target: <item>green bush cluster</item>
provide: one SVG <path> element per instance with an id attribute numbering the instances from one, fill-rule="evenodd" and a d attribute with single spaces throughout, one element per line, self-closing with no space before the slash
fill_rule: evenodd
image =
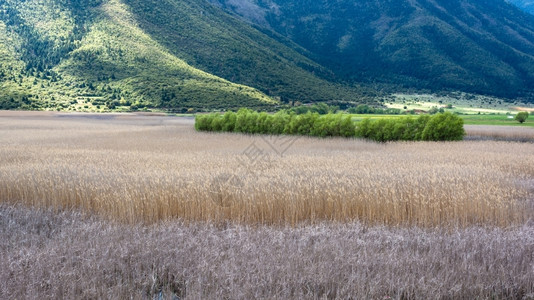
<path id="1" fill-rule="evenodd" d="M 360 137 L 381 142 L 392 141 L 447 141 L 462 140 L 465 133 L 463 126 L 463 119 L 450 113 L 437 114 L 433 116 L 424 115 L 416 118 L 410 116 L 405 117 L 375 120 L 365 119 L 356 126 L 349 115 L 340 113 L 336 114 L 319 115 L 318 113 L 309 113 L 298 115 L 292 112 L 281 111 L 271 115 L 264 112 L 258 112 L 247 109 L 242 109 L 237 112 L 228 112 L 222 115 L 215 113 L 196 116 L 195 128 L 199 131 L 228 132 L 233 132 L 253 134 L 269 134 L 278 135 L 282 134 L 293 135 L 302 135 L 322 137 Z"/>
<path id="2" fill-rule="evenodd" d="M 515 117 L 515 121 L 516 120 L 520 123 L 522 124 L 523 123 L 528 119 L 529 115 L 529 113 L 525 111 L 521 111 L 523 112 L 519 112 Z"/>
<path id="3" fill-rule="evenodd" d="M 373 121 L 369 119 L 364 120 L 357 125 L 356 136 L 382 142 L 389 141 L 447 141 L 462 140 L 465 133 L 463 126 L 463 119 L 450 113 L 442 113 L 431 116 L 423 115 L 416 118 L 410 116 L 390 119 L 382 119 Z"/>
<path id="4" fill-rule="evenodd" d="M 231 132 L 254 134 L 269 134 L 278 135 L 282 134 L 291 135 L 303 135 L 323 137 L 332 136 L 350 137 L 355 135 L 355 125 L 350 116 L 343 114 L 333 114 L 321 115 L 309 112 L 305 114 L 299 115 L 285 111 L 280 111 L 272 115 L 264 112 L 258 112 L 247 109 L 241 109 L 236 113 L 232 112 L 228 112 L 223 115 L 215 113 L 206 115 L 196 115 L 195 128 L 200 131 Z"/>

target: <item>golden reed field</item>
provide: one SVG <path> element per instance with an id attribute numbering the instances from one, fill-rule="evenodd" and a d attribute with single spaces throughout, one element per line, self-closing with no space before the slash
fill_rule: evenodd
<path id="1" fill-rule="evenodd" d="M 313 224 L 325 221 L 346 222 L 359 222 L 370 225 L 395 225 L 428 227 L 486 225 L 505 227 L 524 223 L 533 216 L 534 188 L 534 143 L 487 141 L 392 143 L 381 144 L 355 139 L 327 139 L 199 133 L 193 130 L 194 119 L 151 115 L 105 115 L 20 112 L 0 112 L 0 203 L 21 204 L 34 207 L 75 208 L 127 223 L 152 223 L 164 220 L 179 219 L 186 221 L 234 222 L 238 224 L 265 224 L 284 225 Z M 474 131 L 479 135 L 488 130 L 470 127 L 467 131 Z"/>
<path id="2" fill-rule="evenodd" d="M 466 138 L 468 140 L 490 140 L 505 141 L 528 142 L 534 142 L 534 128 L 530 127 L 502 126 L 482 125 L 465 125 L 464 127 L 468 134 Z"/>

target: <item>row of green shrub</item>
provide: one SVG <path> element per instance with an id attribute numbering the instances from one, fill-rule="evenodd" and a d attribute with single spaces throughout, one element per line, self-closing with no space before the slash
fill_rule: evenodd
<path id="1" fill-rule="evenodd" d="M 355 136 L 382 142 L 389 141 L 449 141 L 462 140 L 465 134 L 463 126 L 464 122 L 462 118 L 448 112 L 437 114 L 432 116 L 426 115 L 422 115 L 416 118 L 412 117 L 387 118 L 376 120 L 365 119 L 358 124 Z"/>
<path id="2" fill-rule="evenodd" d="M 324 137 L 329 136 L 336 136 L 349 137 L 354 136 L 355 130 L 355 125 L 350 116 L 343 114 L 334 114 L 320 115 L 317 113 L 308 113 L 300 115 L 283 111 L 278 112 L 274 114 L 262 113 L 246 109 L 241 109 L 236 113 L 232 112 L 228 112 L 223 115 L 215 113 L 196 116 L 195 128 L 200 131 L 231 132 L 254 134 L 267 134 L 278 135 L 282 134 L 291 135 L 304 135 Z"/>
<path id="3" fill-rule="evenodd" d="M 322 137 L 360 137 L 382 142 L 403 140 L 408 141 L 439 141 L 462 140 L 465 133 L 463 126 L 463 119 L 450 113 L 439 114 L 432 116 L 424 115 L 416 118 L 412 117 L 387 118 L 376 120 L 366 119 L 356 125 L 349 115 L 340 113 L 336 114 L 319 115 L 318 113 L 308 113 L 300 115 L 283 111 L 271 114 L 242 109 L 237 112 L 228 112 L 222 115 L 216 113 L 196 116 L 195 127 L 197 131 L 232 132 L 253 134 L 292 135 L 302 135 Z"/>

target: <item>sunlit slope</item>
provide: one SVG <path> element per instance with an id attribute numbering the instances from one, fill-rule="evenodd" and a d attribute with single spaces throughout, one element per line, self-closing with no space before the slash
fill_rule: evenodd
<path id="1" fill-rule="evenodd" d="M 236 84 L 193 67 L 172 54 L 139 27 L 136 18 L 125 4 L 118 0 L 65 3 L 58 1 L 5 1 L 1 4 L 4 9 L 0 23 L 0 65 L 2 69 L 2 91 L 0 98 L 5 106 L 28 108 L 67 109 L 71 108 L 100 109 L 122 106 L 168 108 L 185 110 L 189 108 L 218 108 L 273 105 L 274 100 L 255 89 L 242 85 Z"/>
<path id="2" fill-rule="evenodd" d="M 174 54 L 201 69 L 229 80 L 256 88 L 270 96 L 286 101 L 332 101 L 339 100 L 359 102 L 369 100 L 373 93 L 372 89 L 354 85 L 349 85 L 337 78 L 331 70 L 315 62 L 311 53 L 283 36 L 253 25 L 227 13 L 223 10 L 205 0 L 124 0 L 135 14 L 141 27 Z"/>

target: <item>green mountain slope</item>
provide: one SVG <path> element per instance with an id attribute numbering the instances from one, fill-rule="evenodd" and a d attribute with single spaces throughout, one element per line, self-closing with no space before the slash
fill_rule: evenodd
<path id="1" fill-rule="evenodd" d="M 372 95 L 372 90 L 368 88 L 356 87 L 337 82 L 331 71 L 308 58 L 310 54 L 305 50 L 289 40 L 269 31 L 261 31 L 238 19 L 225 13 L 220 9 L 206 1 L 186 0 L 125 0 L 137 17 L 141 27 L 174 54 L 196 66 L 211 73 L 235 82 L 256 88 L 270 96 L 284 100 L 315 101 L 330 101 L 334 100 L 359 101 L 367 93 Z"/>
<path id="2" fill-rule="evenodd" d="M 360 101 L 367 94 L 373 96 L 369 89 L 337 83 L 331 72 L 303 55 L 307 51 L 279 35 L 271 36 L 228 14 L 206 1 L 178 0 L 146 1 L 138 0 L 0 0 L 0 108 L 94 110 L 111 109 L 119 107 L 134 108 L 151 107 L 181 111 L 189 109 L 223 109 L 244 106 L 261 108 L 274 105 L 278 101 L 329 101 L 333 100 Z"/>
<path id="3" fill-rule="evenodd" d="M 295 0 L 212 0 L 221 6 L 257 24 L 273 30 L 291 39 L 309 51 L 317 61 L 335 71 L 338 76 L 358 82 L 372 82 L 399 83 L 409 87 L 437 90 L 455 89 L 470 92 L 495 95 L 505 97 L 533 97 L 534 85 L 534 17 L 523 13 L 503 0 L 415 0 L 381 1 L 369 0 L 355 1 L 349 0 L 327 1 Z"/>
<path id="4" fill-rule="evenodd" d="M 111 78 L 113 83 L 111 88 L 126 89 L 128 93 L 125 98 L 140 99 L 142 103 L 151 103 L 157 107 L 169 108 L 176 107 L 228 107 L 246 105 L 258 105 L 262 102 L 273 102 L 268 97 L 253 89 L 245 86 L 234 84 L 215 76 L 192 67 L 180 59 L 173 55 L 137 26 L 134 15 L 129 12 L 127 6 L 116 0 L 107 1 L 99 7 L 100 15 L 91 26 L 91 30 L 87 33 L 81 41 L 81 46 L 71 52 L 69 58 L 57 67 L 58 71 L 68 80 L 82 79 L 87 82 L 104 82 Z"/>
<path id="5" fill-rule="evenodd" d="M 322 101 L 333 102 L 372 103 L 384 90 L 392 92 L 398 89 L 445 91 L 457 90 L 513 98 L 534 99 L 534 17 L 501 0 L 364 0 L 360 1 L 260 0 L 0 0 L 0 108 L 84 110 L 137 109 L 145 107 L 177 111 L 223 109 L 245 106 L 253 108 L 271 108 L 281 103 L 293 101 L 309 102 Z"/>
<path id="6" fill-rule="evenodd" d="M 3 12 L 0 25 L 2 79 L 0 99 L 4 108 L 17 108 L 104 109 L 118 106 L 170 108 L 178 109 L 197 108 L 218 108 L 273 105 L 274 101 L 261 92 L 249 87 L 233 83 L 193 67 L 178 58 L 140 29 L 134 16 L 126 5 L 117 0 L 101 1 L 47 1 L 2 1 Z"/>

